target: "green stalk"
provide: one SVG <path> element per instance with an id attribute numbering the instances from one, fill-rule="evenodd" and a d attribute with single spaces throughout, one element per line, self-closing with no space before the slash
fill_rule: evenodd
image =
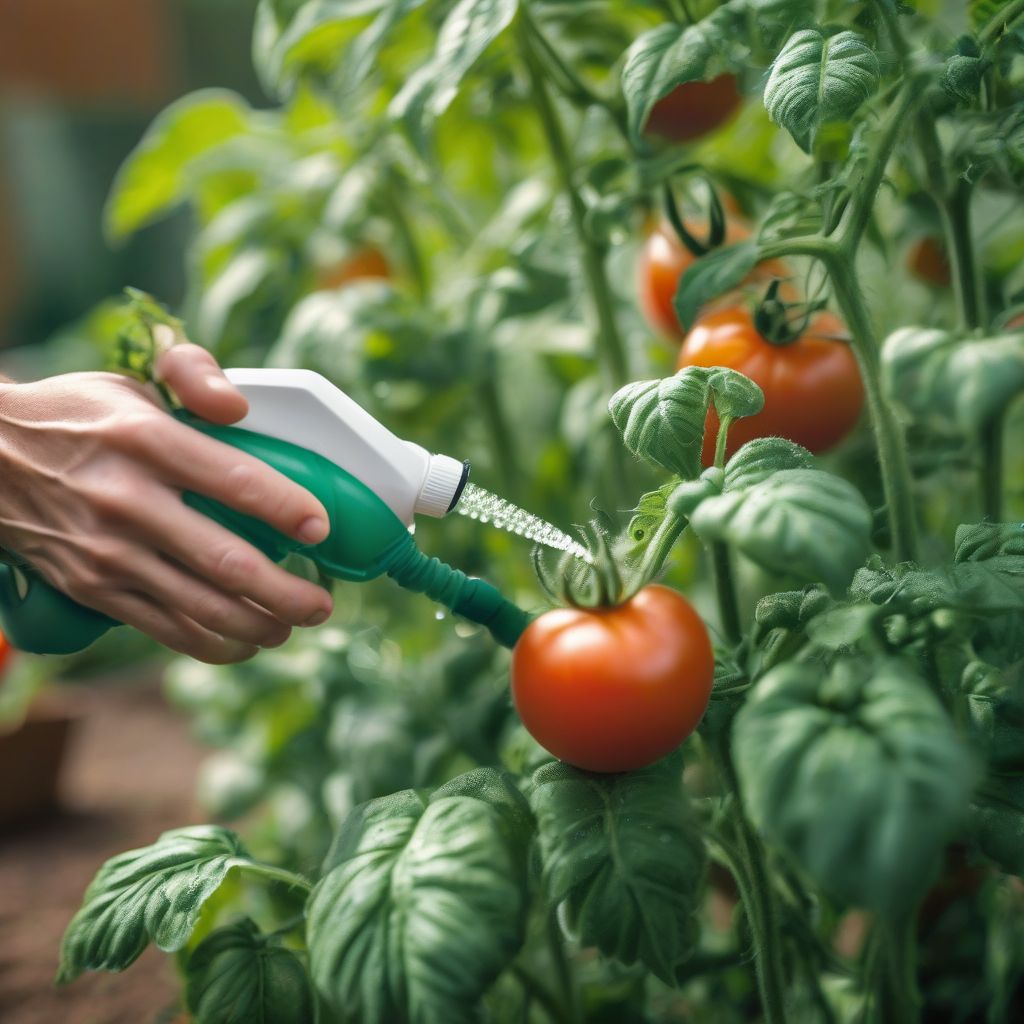
<path id="1" fill-rule="evenodd" d="M 734 646 L 739 643 L 742 637 L 742 630 L 738 602 L 729 549 L 725 543 L 717 541 L 710 545 L 714 581 L 719 613 L 719 619 L 725 638 Z M 724 469 L 728 431 L 734 417 L 722 416 L 717 437 L 714 464 L 716 468 Z"/>
<path id="2" fill-rule="evenodd" d="M 939 202 L 939 210 L 942 221 L 948 256 L 951 268 L 955 295 L 963 326 L 969 329 L 986 326 L 987 314 L 979 264 L 976 258 L 970 223 L 971 184 L 961 179 L 948 197 Z"/>
<path id="3" fill-rule="evenodd" d="M 869 991 L 874 997 L 868 1018 L 880 1024 L 916 1024 L 920 1021 L 921 1001 L 916 979 L 916 912 L 911 912 L 892 922 L 879 921 L 872 936 L 869 957 L 865 970 L 865 980 L 870 983 Z"/>
<path id="4" fill-rule="evenodd" d="M 300 888 L 306 895 L 312 891 L 313 885 L 304 877 L 281 868 L 253 861 L 240 861 L 237 866 L 241 871 L 267 880 L 281 883 L 290 888 Z"/>
<path id="5" fill-rule="evenodd" d="M 526 21 L 521 18 L 518 24 L 521 53 L 528 73 L 538 113 L 560 182 L 569 202 L 571 218 L 580 250 L 584 274 L 597 323 L 596 348 L 605 384 L 614 390 L 628 379 L 629 372 L 625 349 L 619 330 L 603 253 L 588 233 L 585 221 L 587 209 L 575 183 L 576 171 L 569 146 L 560 120 L 549 93 L 542 65 L 535 50 L 535 44 Z"/>
<path id="6" fill-rule="evenodd" d="M 999 523 L 1002 519 L 1005 413 L 998 413 L 983 429 L 981 439 L 983 461 L 982 466 L 982 505 L 986 519 Z"/>
<path id="7" fill-rule="evenodd" d="M 1012 0 L 1007 4 L 978 32 L 979 42 L 984 46 L 995 40 L 1024 16 L 1024 0 Z"/>
<path id="8" fill-rule="evenodd" d="M 875 437 L 879 463 L 891 529 L 893 550 L 897 561 L 914 561 L 917 555 L 917 528 L 911 476 L 902 429 L 882 392 L 879 350 L 865 302 L 850 262 L 841 256 L 826 263 L 839 306 L 851 332 L 853 350 L 859 366 Z"/>
<path id="9" fill-rule="evenodd" d="M 669 511 L 656 531 L 645 552 L 641 566 L 640 578 L 645 581 L 653 579 L 661 570 L 670 552 L 688 524 L 688 520 Z"/>
<path id="10" fill-rule="evenodd" d="M 782 960 L 782 941 L 775 898 L 766 864 L 764 847 L 743 811 L 738 784 L 727 747 L 724 743 L 712 746 L 714 759 L 727 789 L 732 796 L 730 819 L 735 830 L 739 863 L 735 865 L 734 874 L 754 941 L 755 968 L 765 1024 L 784 1024 L 787 1020 L 785 1000 L 786 978 Z"/>

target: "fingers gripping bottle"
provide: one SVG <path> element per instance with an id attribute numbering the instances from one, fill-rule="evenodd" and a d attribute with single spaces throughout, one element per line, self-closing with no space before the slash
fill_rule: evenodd
<path id="1" fill-rule="evenodd" d="M 227 427 L 210 424 L 184 413 L 175 414 L 196 429 L 262 460 L 314 494 L 327 510 L 331 527 L 329 537 L 316 546 L 305 546 L 262 522 L 202 496 L 187 492 L 184 501 L 253 544 L 276 562 L 295 551 L 312 559 L 325 575 L 341 580 L 363 582 L 386 575 L 404 588 L 427 595 L 459 615 L 487 627 L 498 642 L 511 647 L 527 624 L 528 615 L 484 581 L 469 576 L 419 551 L 411 531 L 416 515 L 444 516 L 456 507 L 469 474 L 469 465 L 399 438 L 320 374 L 300 369 L 231 369 L 225 373 L 249 401 L 250 412 L 239 424 Z M 27 565 L 0 565 L 0 629 L 19 649 L 42 654 L 64 654 L 83 649 L 118 623 L 59 592 Z"/>

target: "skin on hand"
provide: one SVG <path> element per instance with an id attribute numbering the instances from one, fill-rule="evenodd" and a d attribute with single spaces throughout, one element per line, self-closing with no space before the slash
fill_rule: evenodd
<path id="1" fill-rule="evenodd" d="M 210 663 L 239 662 L 286 641 L 293 625 L 319 625 L 331 614 L 331 597 L 321 588 L 282 569 L 241 538 L 184 504 L 181 492 L 193 491 L 261 520 L 308 545 L 323 540 L 330 530 L 326 511 L 314 496 L 263 462 L 188 427 L 165 412 L 148 387 L 113 373 L 74 373 L 26 384 L 0 384 L 0 546 L 16 552 L 38 569 L 47 580 L 75 600 L 145 632 L 169 648 Z M 220 425 L 236 422 L 247 413 L 247 401 L 223 374 L 213 357 L 199 346 L 181 344 L 161 355 L 156 372 L 191 412 Z"/>

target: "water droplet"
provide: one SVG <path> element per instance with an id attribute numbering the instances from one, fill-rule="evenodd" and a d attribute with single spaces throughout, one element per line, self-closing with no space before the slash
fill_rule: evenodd
<path id="1" fill-rule="evenodd" d="M 446 615 L 444 611 L 438 609 L 435 613 L 435 619 L 439 621 L 445 619 Z"/>

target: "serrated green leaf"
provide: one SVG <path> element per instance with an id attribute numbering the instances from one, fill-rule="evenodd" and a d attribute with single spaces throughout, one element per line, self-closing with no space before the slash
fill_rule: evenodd
<path id="1" fill-rule="evenodd" d="M 844 31 L 827 38 L 817 29 L 803 29 L 791 36 L 773 63 L 764 92 L 765 106 L 772 121 L 788 130 L 799 146 L 806 152 L 810 152 L 819 128 L 825 123 L 849 119 L 877 88 L 880 74 L 877 56 L 863 38 L 851 31 Z"/>
<path id="2" fill-rule="evenodd" d="M 439 33 L 434 54 L 429 62 L 411 74 L 405 85 L 392 101 L 389 108 L 390 117 L 403 123 L 418 148 L 423 150 L 432 122 L 441 116 L 455 99 L 462 81 L 486 50 L 510 24 L 518 9 L 518 0 L 460 0 L 447 16 Z"/>
<path id="3" fill-rule="evenodd" d="M 934 876 L 945 843 L 966 815 L 977 770 L 946 712 L 909 662 L 888 658 L 870 659 L 859 655 L 839 660 L 830 670 L 819 664 L 790 662 L 770 670 L 753 689 L 735 722 L 733 747 L 745 805 L 759 829 L 785 849 L 824 890 L 842 902 L 863 906 L 885 915 L 896 915 L 913 905 Z"/>
<path id="4" fill-rule="evenodd" d="M 1024 388 L 1024 333 L 1012 332 L 985 338 L 965 338 L 941 329 L 911 327 L 898 330 L 884 340 L 882 350 L 883 385 L 891 397 L 923 425 L 933 420 L 945 425 L 951 421 L 963 432 L 974 435 L 1003 410 Z"/>
<path id="5" fill-rule="evenodd" d="M 974 524 L 962 524 L 956 530 L 954 561 L 958 563 L 972 561 L 981 561 L 1000 556 L 1024 556 L 1024 522 L 998 523 L 983 522 Z"/>
<path id="6" fill-rule="evenodd" d="M 528 811 L 512 812 L 513 790 L 494 769 L 483 769 L 491 777 L 456 780 L 427 799 L 410 790 L 358 806 L 343 823 L 325 865 L 325 874 L 309 900 L 307 930 L 311 977 L 323 1003 L 341 1019 L 377 1024 L 400 1024 L 415 1021 L 471 1022 L 477 1019 L 476 1004 L 496 976 L 506 967 L 523 941 L 526 904 L 526 846 L 514 822 L 528 819 Z"/>
<path id="7" fill-rule="evenodd" d="M 695 828 L 681 783 L 679 758 L 674 756 L 641 771 L 618 775 L 593 775 L 559 762 L 540 767 L 534 775 L 529 799 L 537 821 L 545 893 L 552 906 L 564 903 L 572 927 L 578 931 L 583 946 L 591 945 L 627 964 L 639 961 L 670 985 L 676 970 L 694 950 L 698 935 L 697 917 L 705 860 L 703 840 Z"/>
<path id="8" fill-rule="evenodd" d="M 679 281 L 673 303 L 682 330 L 689 330 L 703 306 L 711 300 L 736 287 L 750 274 L 757 262 L 758 248 L 756 241 L 748 240 L 719 248 L 696 260 L 688 266 Z"/>
<path id="9" fill-rule="evenodd" d="M 708 377 L 708 385 L 715 408 L 720 418 L 730 417 L 734 419 L 751 416 L 761 412 L 764 406 L 764 395 L 760 386 L 740 372 L 726 367 L 712 367 Z"/>
<path id="10" fill-rule="evenodd" d="M 726 57 L 729 42 L 719 18 L 711 17 L 687 26 L 670 23 L 659 26 L 640 35 L 627 51 L 621 77 L 630 131 L 635 141 L 639 141 L 653 106 L 676 86 L 710 77 L 729 69 L 729 63 Z"/>
<path id="11" fill-rule="evenodd" d="M 980 785 L 972 800 L 971 823 L 975 841 L 982 852 L 1003 870 L 1011 874 L 1024 875 L 1024 775 L 991 775 Z"/>
<path id="12" fill-rule="evenodd" d="M 744 444 L 729 461 L 725 469 L 724 488 L 726 492 L 746 489 L 762 482 L 777 472 L 794 469 L 813 469 L 814 457 L 808 450 L 784 438 L 768 437 L 753 440 Z"/>
<path id="13" fill-rule="evenodd" d="M 620 389 L 609 401 L 609 410 L 628 450 L 638 457 L 650 460 L 685 479 L 694 479 L 701 471 L 700 461 L 708 403 L 708 369 L 699 367 L 688 367 L 673 376 L 657 380 L 635 382 Z"/>
<path id="14" fill-rule="evenodd" d="M 1024 662 L 1001 669 L 983 662 L 972 662 L 964 670 L 961 686 L 971 733 L 989 764 L 1001 772 L 1024 772 Z"/>
<path id="15" fill-rule="evenodd" d="M 82 905 L 64 933 L 58 983 L 71 982 L 85 970 L 123 970 L 136 960 L 151 940 L 166 953 L 183 948 L 196 923 L 205 901 L 213 894 L 233 867 L 252 861 L 234 833 L 218 826 L 197 826 L 165 832 L 153 845 L 124 852 L 105 862 L 86 891 Z"/>
<path id="16" fill-rule="evenodd" d="M 812 581 L 821 581 L 834 590 L 843 590 L 870 552 L 871 513 L 858 490 L 841 478 L 817 470 L 795 469 L 779 471 L 751 486 L 706 499 L 694 512 L 690 524 L 705 541 L 725 541 L 768 571 Z"/>
<path id="17" fill-rule="evenodd" d="M 1024 611 L 1024 559 L 1017 556 L 998 556 L 979 562 L 969 562 L 923 570 L 910 562 L 891 567 L 876 562 L 858 571 L 850 587 L 851 596 L 890 606 L 894 611 L 901 610 L 918 615 L 940 609 L 948 609 L 968 615 L 985 617 L 992 614 Z"/>
<path id="18" fill-rule="evenodd" d="M 307 1024 L 314 1019 L 311 990 L 305 968 L 296 954 L 282 946 L 269 943 L 250 919 L 246 918 L 214 931 L 199 944 L 189 957 L 185 968 L 187 1005 L 197 1024 Z"/>
<path id="19" fill-rule="evenodd" d="M 123 239 L 152 221 L 185 198 L 190 181 L 189 169 L 198 159 L 230 140 L 244 134 L 249 126 L 250 109 L 241 97 L 227 90 L 209 89 L 191 94 L 171 105 L 158 116 L 121 167 L 113 184 L 104 215 L 105 231 L 112 240 Z"/>

